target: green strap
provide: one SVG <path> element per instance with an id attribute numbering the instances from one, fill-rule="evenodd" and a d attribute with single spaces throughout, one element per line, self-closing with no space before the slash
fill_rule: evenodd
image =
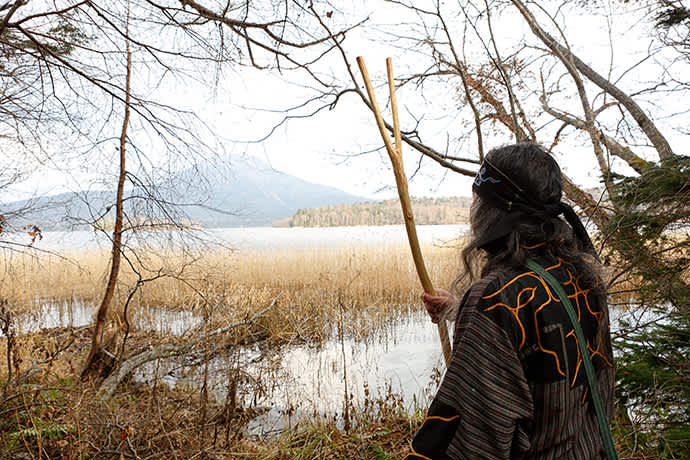
<path id="1" fill-rule="evenodd" d="M 572 323 L 577 339 L 578 345 L 587 376 L 602 439 L 606 454 L 608 460 L 618 460 L 611 432 L 607 415 L 606 415 L 598 383 L 590 356 L 586 346 L 586 341 L 580 324 L 578 320 L 577 315 L 562 286 L 556 279 L 541 266 L 533 261 L 529 260 L 527 266 L 542 277 L 559 297 Z"/>

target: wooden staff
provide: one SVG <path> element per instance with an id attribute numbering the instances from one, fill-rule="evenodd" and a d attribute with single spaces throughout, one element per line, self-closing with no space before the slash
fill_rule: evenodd
<path id="1" fill-rule="evenodd" d="M 392 62 L 391 58 L 386 59 L 389 89 L 393 119 L 395 147 L 392 143 L 384 123 L 364 60 L 360 55 L 357 60 L 372 107 L 380 133 L 392 164 L 401 205 L 408 239 L 418 276 L 425 292 L 431 295 L 437 295 L 426 270 L 418 240 L 408 189 L 408 184 L 402 163 L 402 145 L 393 75 Z M 441 320 L 437 324 L 439 334 L 442 345 L 446 366 L 450 364 L 452 352 L 445 320 Z"/>

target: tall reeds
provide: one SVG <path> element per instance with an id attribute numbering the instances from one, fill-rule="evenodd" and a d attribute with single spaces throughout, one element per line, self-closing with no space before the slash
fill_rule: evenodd
<path id="1" fill-rule="evenodd" d="M 366 334 L 368 330 L 411 308 L 420 308 L 419 295 L 421 291 L 407 245 L 388 245 L 380 247 L 345 247 L 314 249 L 290 249 L 241 251 L 221 250 L 206 251 L 197 254 L 154 251 L 139 254 L 134 268 L 145 277 L 155 273 L 161 276 L 140 285 L 128 309 L 132 320 L 145 316 L 153 310 L 190 311 L 209 318 L 211 326 L 249 316 L 265 307 L 282 291 L 280 302 L 258 326 L 266 333 L 280 341 L 298 338 L 317 341 L 328 336 L 340 309 L 344 305 L 350 334 Z M 0 260 L 0 297 L 5 298 L 15 313 L 30 312 L 36 305 L 36 300 L 61 302 L 74 299 L 94 303 L 103 292 L 108 270 L 107 252 L 83 252 L 57 256 L 34 257 L 16 255 Z M 427 245 L 424 250 L 432 279 L 438 286 L 447 286 L 458 273 L 458 248 Z M 112 319 L 117 321 L 117 316 L 139 277 L 129 265 L 123 265 L 115 295 Z"/>

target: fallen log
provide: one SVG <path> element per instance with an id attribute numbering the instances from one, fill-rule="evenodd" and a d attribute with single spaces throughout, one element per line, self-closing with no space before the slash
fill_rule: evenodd
<path id="1" fill-rule="evenodd" d="M 261 318 L 271 309 L 276 305 L 279 298 L 282 294 L 282 291 L 273 300 L 269 306 L 258 313 L 250 319 L 234 322 L 203 335 L 192 343 L 182 344 L 165 343 L 148 347 L 145 349 L 135 353 L 119 364 L 116 368 L 101 384 L 98 390 L 99 397 L 103 400 L 108 400 L 112 398 L 117 388 L 123 380 L 138 368 L 149 362 L 161 359 L 184 356 L 188 356 L 199 351 L 202 345 L 210 339 L 217 336 L 228 332 L 233 329 L 238 327 L 251 325 Z"/>

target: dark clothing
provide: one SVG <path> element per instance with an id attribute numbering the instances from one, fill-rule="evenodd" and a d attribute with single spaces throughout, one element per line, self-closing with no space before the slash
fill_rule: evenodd
<path id="1" fill-rule="evenodd" d="M 462 300 L 455 326 L 453 358 L 421 428 L 413 440 L 407 460 L 511 459 L 547 460 L 554 459 L 590 460 L 604 458 L 599 430 L 573 328 L 563 306 L 544 280 L 529 269 L 509 269 L 490 274 L 473 285 Z M 544 250 L 538 250 L 531 256 L 562 284 L 580 320 L 598 379 L 604 405 L 612 418 L 614 374 L 607 305 L 603 291 L 583 290 L 574 267 Z"/>

